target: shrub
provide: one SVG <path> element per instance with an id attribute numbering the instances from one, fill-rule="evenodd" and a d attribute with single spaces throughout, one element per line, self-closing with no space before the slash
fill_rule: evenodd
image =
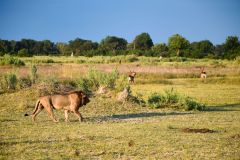
<path id="1" fill-rule="evenodd" d="M 77 85 L 74 81 L 70 80 L 61 80 L 61 81 L 56 79 L 56 77 L 47 77 L 46 79 L 42 79 L 40 84 L 38 86 L 38 91 L 40 96 L 42 96 L 54 94 L 65 93 L 73 90 L 76 89 Z"/>
<path id="2" fill-rule="evenodd" d="M 21 77 L 20 79 L 19 77 L 18 84 L 18 85 L 20 89 L 30 87 L 32 85 L 32 81 L 30 77 Z"/>
<path id="3" fill-rule="evenodd" d="M 27 49 L 23 48 L 24 49 L 19 50 L 17 56 L 22 57 L 29 57 L 31 55 L 29 54 Z"/>
<path id="4" fill-rule="evenodd" d="M 165 90 L 165 97 L 164 95 L 165 99 L 165 103 L 170 104 L 174 104 L 178 103 L 181 97 L 177 92 L 173 90 L 173 88 L 170 90 Z"/>
<path id="5" fill-rule="evenodd" d="M 7 54 L 6 53 L 3 57 L 3 58 L 0 59 L 0 65 L 13 65 L 18 66 L 25 65 L 25 63 L 21 60 L 17 58 L 15 58 Z"/>
<path id="6" fill-rule="evenodd" d="M 128 98 L 128 101 L 135 103 L 143 107 L 147 106 L 146 105 L 146 104 L 145 100 L 144 102 L 143 95 L 139 93 L 138 92 L 136 96 L 134 96 L 131 94 L 131 90 L 130 93 L 130 94 Z M 129 89 L 130 90 L 130 86 Z"/>
<path id="7" fill-rule="evenodd" d="M 203 104 L 201 104 L 197 102 L 191 98 L 190 97 L 186 97 L 184 100 L 183 105 L 185 110 L 189 111 L 190 110 L 197 110 L 202 111 L 207 107 Z"/>
<path id="8" fill-rule="evenodd" d="M 4 76 L 6 89 L 9 90 L 15 90 L 16 89 L 17 81 L 17 77 L 15 73 L 8 73 L 10 74 L 5 74 Z"/>
<path id="9" fill-rule="evenodd" d="M 90 69 L 87 74 L 87 77 L 85 77 L 89 80 L 89 84 L 94 90 L 98 89 L 98 87 L 102 86 L 106 86 L 112 89 L 114 88 L 116 84 L 116 80 L 118 79 L 119 75 L 119 73 L 117 69 L 113 69 L 111 73 L 105 73 L 105 72 L 93 69 Z"/>
<path id="10" fill-rule="evenodd" d="M 235 63 L 238 64 L 240 64 L 240 56 L 237 56 L 235 59 Z"/>
<path id="11" fill-rule="evenodd" d="M 181 109 L 189 111 L 190 110 L 199 110 L 201 111 L 205 109 L 205 105 L 197 102 L 191 98 L 182 96 L 178 93 L 172 89 L 170 90 L 165 90 L 164 94 L 154 93 L 153 94 L 149 96 L 147 101 L 149 106 L 153 108 L 174 108 Z"/>
<path id="12" fill-rule="evenodd" d="M 111 88 L 115 88 L 116 83 L 116 79 L 117 80 L 119 76 L 119 72 L 118 72 L 117 68 L 114 68 L 110 74 L 107 74 L 107 75 L 106 79 L 107 77 L 106 82 L 108 87 Z"/>
<path id="13" fill-rule="evenodd" d="M 118 79 L 116 81 L 115 91 L 118 92 L 120 92 L 124 90 L 124 88 L 128 88 L 129 86 L 128 77 L 125 75 L 120 75 Z"/>
<path id="14" fill-rule="evenodd" d="M 52 59 L 48 59 L 44 62 L 47 63 L 54 63 L 54 60 Z"/>
<path id="15" fill-rule="evenodd" d="M 159 108 L 164 107 L 165 101 L 165 97 L 162 95 L 157 93 L 153 93 L 153 94 L 149 96 L 147 101 L 150 106 L 150 107 L 155 108 Z"/>
<path id="16" fill-rule="evenodd" d="M 37 69 L 36 65 L 32 65 L 31 68 L 31 79 L 33 84 L 34 84 L 37 78 Z"/>
<path id="17" fill-rule="evenodd" d="M 88 94 L 90 94 L 91 93 L 90 82 L 87 78 L 80 78 L 80 79 L 76 81 L 77 88 L 83 91 Z"/>
<path id="18" fill-rule="evenodd" d="M 128 56 L 127 57 L 127 62 L 134 62 L 139 61 L 138 57 L 134 55 L 130 55 Z"/>

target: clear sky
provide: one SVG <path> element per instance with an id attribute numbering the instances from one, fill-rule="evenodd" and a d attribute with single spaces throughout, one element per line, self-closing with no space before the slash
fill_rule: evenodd
<path id="1" fill-rule="evenodd" d="M 81 38 L 99 42 L 108 35 L 121 37 L 130 42 L 139 34 L 143 32 L 149 33 L 154 43 L 160 43 L 167 42 L 169 37 L 177 33 L 187 38 L 190 42 L 203 40 L 207 39 L 211 41 L 215 44 L 219 44 L 224 42 L 227 36 L 231 35 L 240 37 L 240 0 L 0 0 L 0 39 L 15 40 L 19 40 L 23 38 L 28 38 L 38 40 L 48 39 L 55 42 L 67 42 L 78 37 Z"/>

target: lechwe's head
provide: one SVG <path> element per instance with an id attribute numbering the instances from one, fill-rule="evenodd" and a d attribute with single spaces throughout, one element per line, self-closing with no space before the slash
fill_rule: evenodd
<path id="1" fill-rule="evenodd" d="M 129 75 L 135 77 L 136 76 L 136 72 L 132 71 L 130 71 Z"/>

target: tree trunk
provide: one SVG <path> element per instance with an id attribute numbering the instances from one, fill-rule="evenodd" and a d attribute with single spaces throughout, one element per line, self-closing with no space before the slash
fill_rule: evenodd
<path id="1" fill-rule="evenodd" d="M 178 48 L 177 52 L 177 56 L 179 56 L 180 50 Z"/>

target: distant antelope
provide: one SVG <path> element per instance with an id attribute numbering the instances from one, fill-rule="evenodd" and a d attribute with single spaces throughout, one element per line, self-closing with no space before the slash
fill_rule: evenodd
<path id="1" fill-rule="evenodd" d="M 207 75 L 205 71 L 204 72 L 204 67 L 202 67 L 201 70 L 200 78 L 203 80 L 205 80 L 207 77 Z"/>
<path id="2" fill-rule="evenodd" d="M 128 79 L 129 83 L 134 83 L 134 79 L 136 75 L 136 72 L 133 72 L 131 70 L 128 76 Z"/>

